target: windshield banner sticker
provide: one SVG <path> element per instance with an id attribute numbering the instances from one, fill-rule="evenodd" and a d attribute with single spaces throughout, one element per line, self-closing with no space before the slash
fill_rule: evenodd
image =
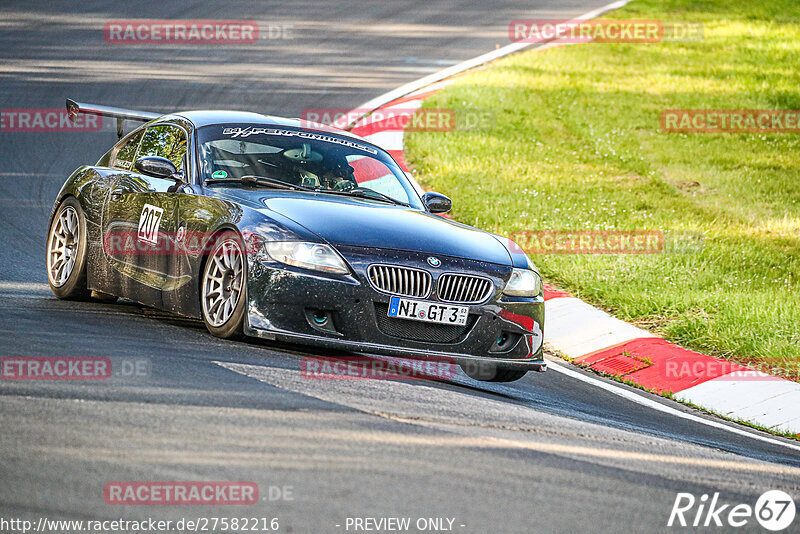
<path id="1" fill-rule="evenodd" d="M 377 150 L 353 141 L 332 136 L 312 132 L 256 127 L 246 127 L 244 128 L 237 127 L 233 128 L 224 128 L 222 133 L 233 138 L 246 138 L 252 135 L 275 135 L 322 141 L 350 147 L 373 154 L 377 154 Z"/>

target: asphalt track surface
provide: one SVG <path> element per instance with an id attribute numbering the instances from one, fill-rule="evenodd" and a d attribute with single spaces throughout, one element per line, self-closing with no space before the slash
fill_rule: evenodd
<path id="1" fill-rule="evenodd" d="M 111 128 L 99 133 L 0 133 L 0 355 L 56 356 L 81 355 L 145 360 L 149 366 L 145 376 L 76 383 L 2 381 L 0 391 L 0 518 L 99 519 L 129 518 L 278 517 L 282 532 L 346 532 L 346 517 L 450 517 L 456 532 L 663 532 L 677 492 L 720 494 L 724 502 L 752 504 L 768 488 L 799 495 L 800 453 L 777 443 L 767 443 L 693 422 L 631 402 L 588 383 L 554 372 L 530 374 L 516 384 L 486 385 L 460 375 L 449 381 L 325 381 L 300 378 L 301 347 L 276 347 L 262 342 L 224 342 L 209 335 L 201 324 L 123 302 L 116 304 L 58 302 L 45 285 L 44 250 L 47 217 L 62 180 L 78 165 L 94 162 L 116 139 Z M 3 108 L 60 108 L 66 98 L 161 112 L 192 108 L 230 108 L 297 116 L 304 108 L 350 108 L 399 85 L 508 43 L 506 28 L 510 19 L 574 17 L 604 4 L 593 0 L 478 3 L 433 0 L 417 4 L 410 2 L 173 2 L 24 2 L 0 4 L 0 100 Z M 291 39 L 263 40 L 251 46 L 108 45 L 103 40 L 102 25 L 113 18 L 249 19 L 292 27 Z M 101 491 L 107 482 L 141 480 L 256 481 L 263 501 L 250 507 L 127 507 L 106 505 Z M 268 500 L 269 486 L 291 486 L 292 499 Z M 658 400 L 682 412 L 699 413 L 669 401 Z"/>

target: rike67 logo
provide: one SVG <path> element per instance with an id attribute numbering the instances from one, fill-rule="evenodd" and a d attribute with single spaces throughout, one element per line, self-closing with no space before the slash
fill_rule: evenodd
<path id="1" fill-rule="evenodd" d="M 796 514 L 796 508 L 793 498 L 786 492 L 779 490 L 770 490 L 761 495 L 756 501 L 754 506 L 744 503 L 734 504 L 720 502 L 720 495 L 717 491 L 711 496 L 704 494 L 697 498 L 692 493 L 678 493 L 670 514 L 667 526 L 690 527 L 718 527 L 738 528 L 753 524 L 751 520 L 755 519 L 760 526 L 769 531 L 781 531 L 792 525 Z"/>

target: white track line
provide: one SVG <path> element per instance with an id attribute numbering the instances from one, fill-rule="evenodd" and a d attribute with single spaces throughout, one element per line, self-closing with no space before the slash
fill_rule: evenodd
<path id="1" fill-rule="evenodd" d="M 352 120 L 347 126 L 350 127 L 354 125 L 365 115 L 371 111 L 377 109 L 390 102 L 427 86 L 508 55 L 518 52 L 533 45 L 554 41 L 556 39 L 542 39 L 523 42 L 516 42 L 436 72 L 387 92 L 364 103 L 355 109 L 364 111 L 362 115 Z M 595 18 L 607 12 L 621 8 L 632 0 L 618 0 L 572 19 L 565 25 L 574 26 L 579 22 Z"/>
<path id="2" fill-rule="evenodd" d="M 652 409 L 691 421 L 771 444 L 788 448 L 800 452 L 800 446 L 737 428 L 728 424 L 707 419 L 683 412 L 613 384 L 606 380 L 581 373 L 558 364 L 550 359 L 547 364 L 549 369 L 600 388 L 608 392 Z"/>

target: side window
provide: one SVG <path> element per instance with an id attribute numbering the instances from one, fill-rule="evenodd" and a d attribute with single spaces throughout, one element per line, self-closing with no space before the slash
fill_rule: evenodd
<path id="1" fill-rule="evenodd" d="M 113 167 L 125 170 L 131 170 L 133 167 L 134 155 L 144 132 L 142 131 L 127 139 L 122 146 L 118 149 L 114 158 L 114 162 Z"/>
<path id="2" fill-rule="evenodd" d="M 187 141 L 186 136 L 183 130 L 175 126 L 167 125 L 160 125 L 148 128 L 145 133 L 140 146 L 137 158 L 145 156 L 159 156 L 170 160 L 176 167 L 179 171 L 183 169 L 185 156 L 187 148 Z"/>

